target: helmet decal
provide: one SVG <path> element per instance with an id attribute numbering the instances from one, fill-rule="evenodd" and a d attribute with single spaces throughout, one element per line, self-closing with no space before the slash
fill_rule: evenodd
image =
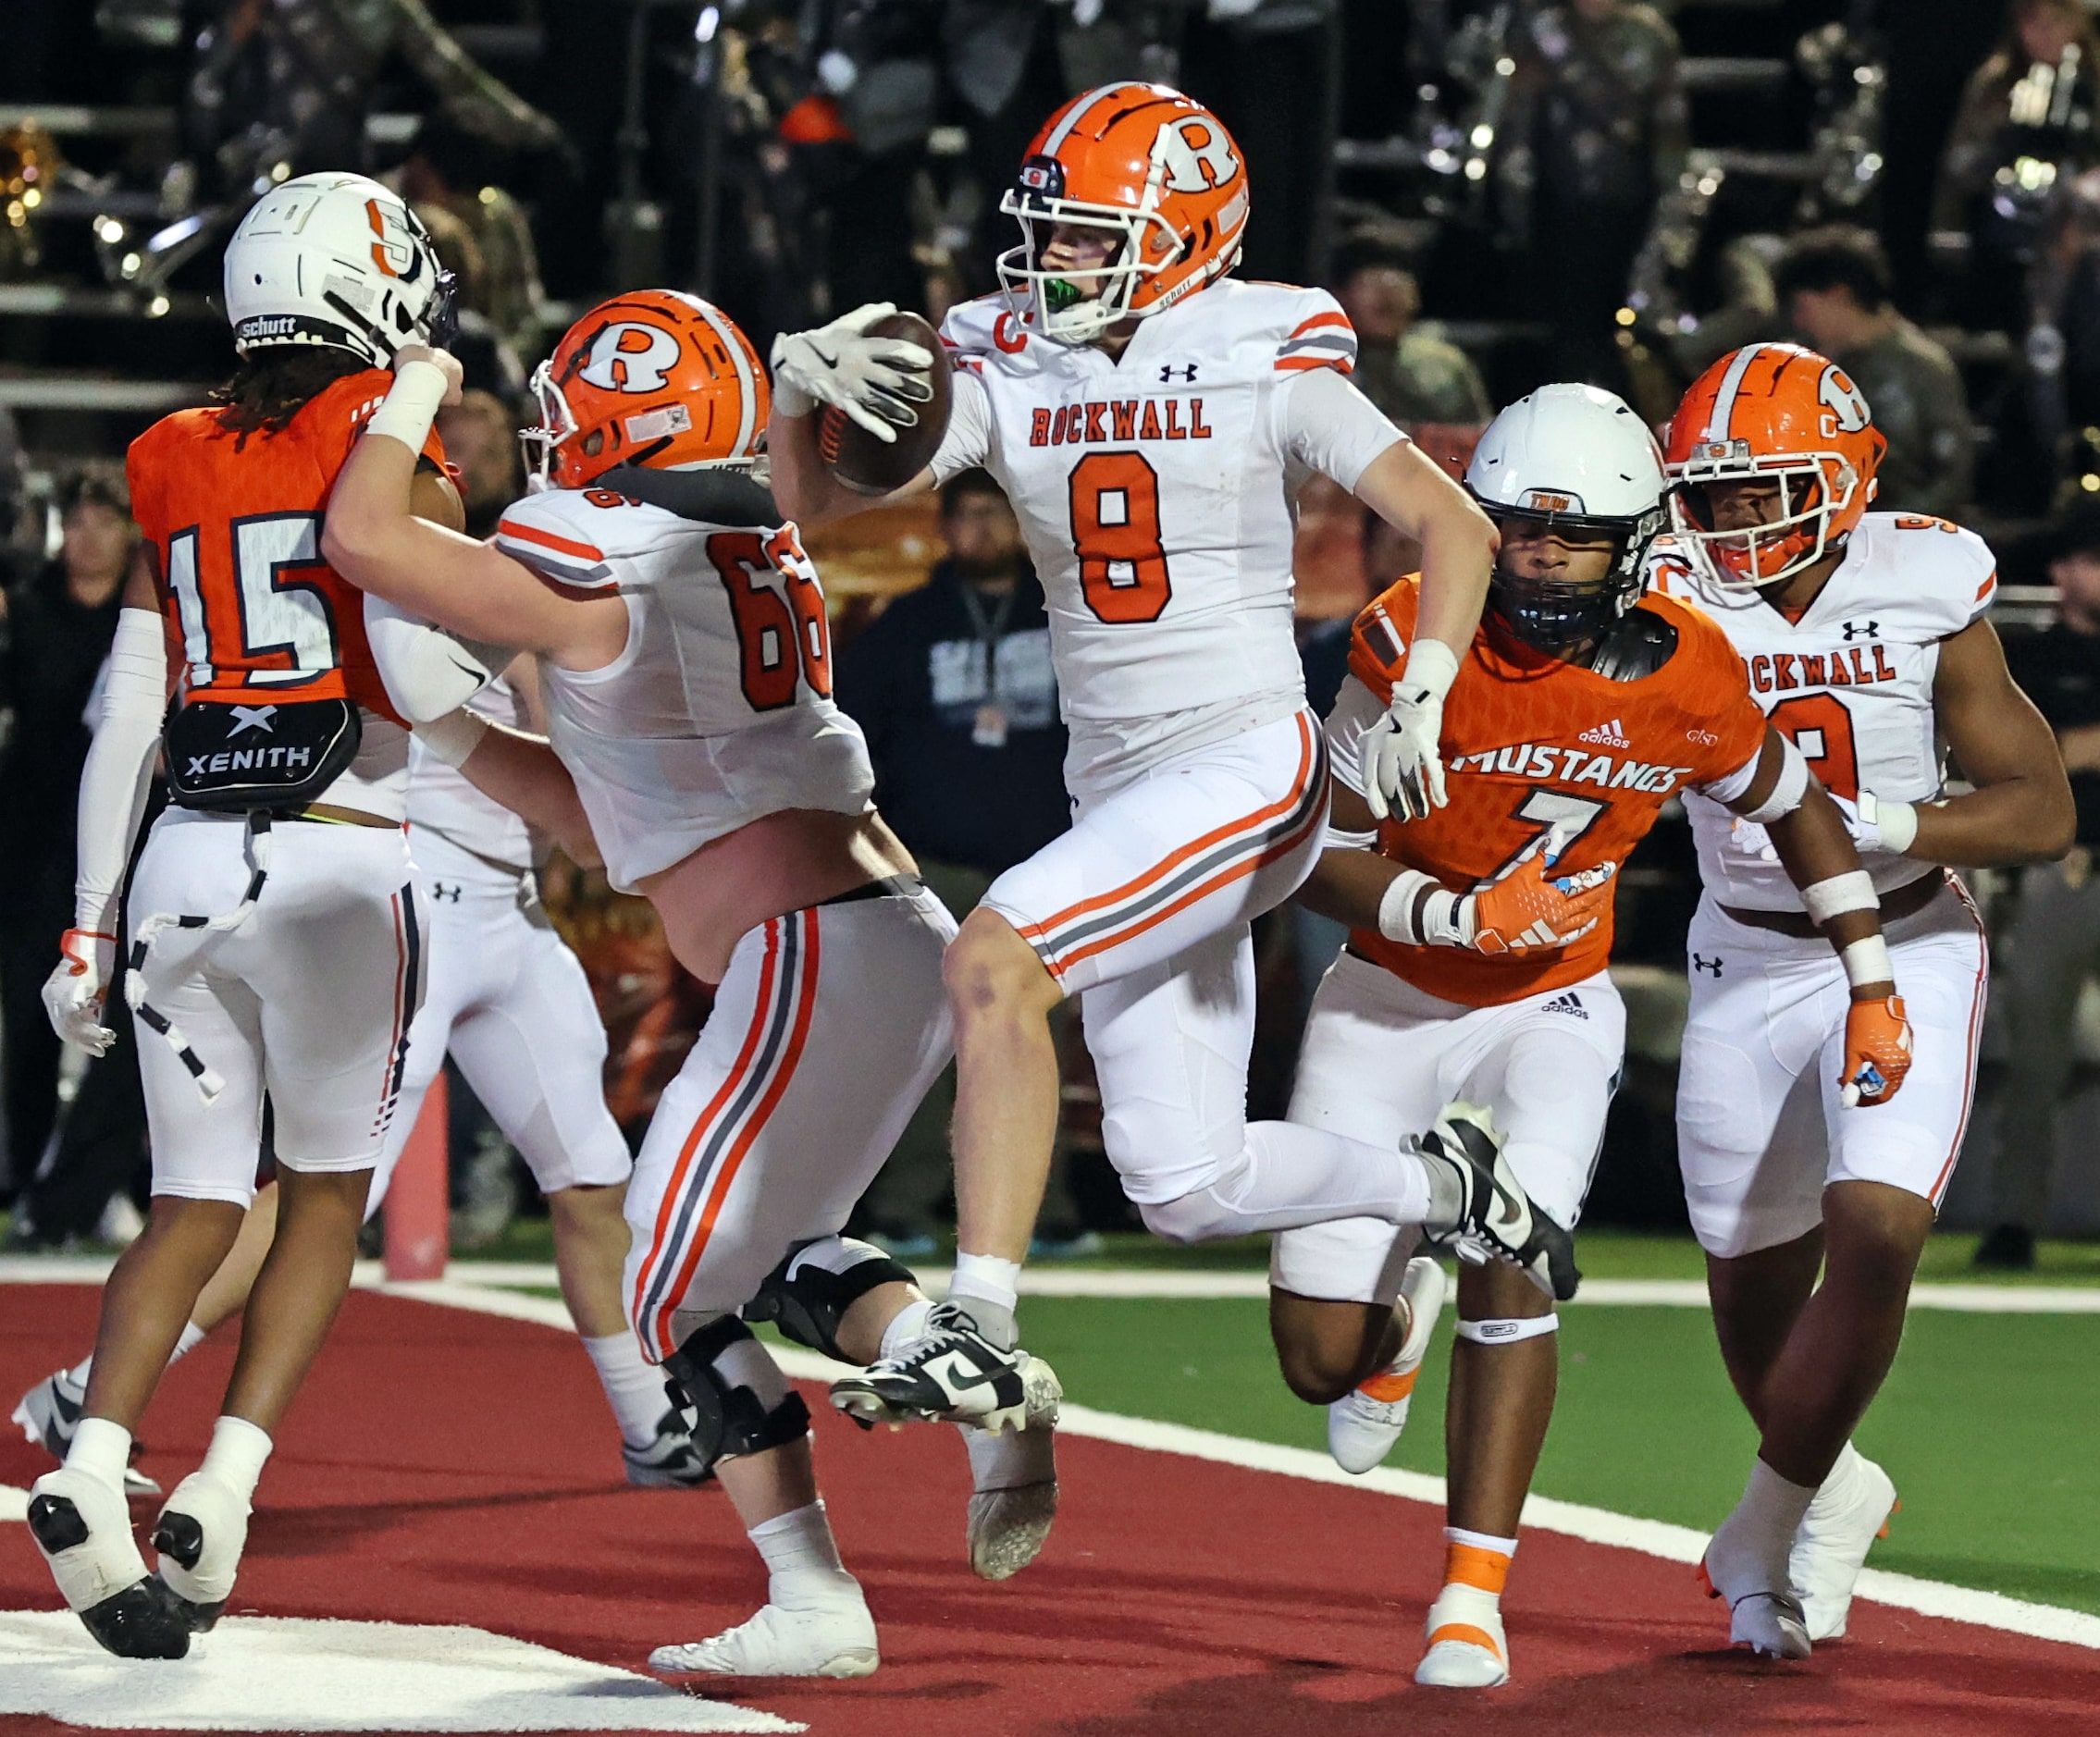
<path id="1" fill-rule="evenodd" d="M 1155 147 L 1155 155 L 1165 170 L 1164 186 L 1172 192 L 1200 193 L 1226 186 L 1241 170 L 1231 142 L 1220 126 L 1207 117 L 1180 118 L 1161 126 Z"/>
<path id="2" fill-rule="evenodd" d="M 1864 397 L 1843 371 L 1834 363 L 1824 369 L 1819 384 L 1819 400 L 1827 410 L 1832 426 L 1826 427 L 1826 435 L 1839 433 L 1856 434 L 1864 431 L 1871 424 L 1871 414 Z"/>
<path id="3" fill-rule="evenodd" d="M 636 322 L 621 322 L 608 326 L 597 335 L 576 376 L 593 387 L 629 393 L 649 393 L 662 390 L 673 369 L 679 363 L 681 351 L 677 338 L 660 327 Z"/>

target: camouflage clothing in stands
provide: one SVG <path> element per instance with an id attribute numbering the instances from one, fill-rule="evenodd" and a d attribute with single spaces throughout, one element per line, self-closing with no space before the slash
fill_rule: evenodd
<path id="1" fill-rule="evenodd" d="M 1972 428 L 1965 389 L 1958 368 L 1945 350 L 1905 320 L 1886 336 L 1834 358 L 1849 373 L 1866 399 L 1875 423 L 1890 442 L 1881 468 L 1874 508 L 1954 518 L 1970 499 L 1972 466 Z"/>
<path id="2" fill-rule="evenodd" d="M 1354 380 L 1366 396 L 1389 418 L 1403 426 L 1435 424 L 1481 426 L 1490 419 L 1493 411 L 1478 371 L 1464 351 L 1427 327 L 1412 326 L 1393 345 L 1362 339 Z"/>

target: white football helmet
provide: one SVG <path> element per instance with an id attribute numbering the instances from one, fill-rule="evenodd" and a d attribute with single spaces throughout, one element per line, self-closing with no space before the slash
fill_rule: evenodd
<path id="1" fill-rule="evenodd" d="M 399 348 L 412 342 L 442 342 L 448 334 L 453 280 L 441 267 L 426 229 L 399 195 L 374 179 L 342 172 L 319 172 L 293 178 L 270 191 L 247 213 L 229 242 L 224 262 L 224 301 L 240 354 L 270 345 L 322 345 L 349 351 L 375 366 L 387 367 Z"/>
<path id="2" fill-rule="evenodd" d="M 1553 384 L 1543 387 L 1502 410 L 1483 434 L 1466 473 L 1467 487 L 1499 528 L 1511 520 L 1529 521 L 1589 538 L 1608 535 L 1617 541 L 1612 567 L 1601 584 L 1583 585 L 1506 573 L 1498 564 L 1489 586 L 1494 607 L 1518 638 L 1550 648 L 1602 631 L 1632 606 L 1643 588 L 1643 567 L 1649 545 L 1666 524 L 1665 477 L 1661 451 L 1651 432 L 1618 396 L 1587 384 Z"/>

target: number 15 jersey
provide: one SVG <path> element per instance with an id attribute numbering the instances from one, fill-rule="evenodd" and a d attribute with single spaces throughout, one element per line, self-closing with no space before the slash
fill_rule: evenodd
<path id="1" fill-rule="evenodd" d="M 1225 280 L 1141 323 L 1121 357 L 1041 339 L 994 296 L 957 306 L 942 328 L 957 373 L 951 425 L 932 466 L 939 481 L 975 465 L 989 470 L 1009 497 L 1044 589 L 1062 708 L 1074 731 L 1074 770 L 1089 763 L 1089 721 L 1154 719 L 1266 700 L 1266 716 L 1235 716 L 1231 733 L 1290 712 L 1303 702 L 1293 630 L 1294 496 L 1316 469 L 1351 490 L 1370 462 L 1403 436 L 1341 377 L 1353 367 L 1357 341 L 1337 302 L 1324 291 Z M 1184 730 L 1168 730 L 1155 739 L 1161 756 L 1200 745 Z"/>

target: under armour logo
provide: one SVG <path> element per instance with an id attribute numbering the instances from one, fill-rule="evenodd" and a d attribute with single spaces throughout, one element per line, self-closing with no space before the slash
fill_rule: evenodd
<path id="1" fill-rule="evenodd" d="M 1709 972 L 1717 979 L 1723 975 L 1723 958 L 1717 955 L 1711 959 L 1695 952 L 1691 956 L 1693 970 Z"/>
<path id="2" fill-rule="evenodd" d="M 1160 368 L 1160 378 L 1163 384 L 1171 384 L 1178 375 L 1185 383 L 1192 383 L 1197 376 L 1196 364 L 1188 364 L 1179 368 L 1172 364 L 1166 364 Z"/>
<path id="3" fill-rule="evenodd" d="M 430 888 L 431 898 L 435 901 L 447 901 L 456 904 L 460 902 L 463 889 L 461 883 L 449 884 L 432 881 Z"/>
<path id="4" fill-rule="evenodd" d="M 271 721 L 277 708 L 274 705 L 253 708 L 237 705 L 230 708 L 235 722 L 229 733 L 229 737 L 245 730 L 255 729 L 266 732 L 275 732 Z"/>
<path id="5" fill-rule="evenodd" d="M 1857 638 L 1878 639 L 1878 622 L 1871 619 L 1859 623 L 1847 622 L 1843 624 L 1843 637 L 1847 643 Z"/>

